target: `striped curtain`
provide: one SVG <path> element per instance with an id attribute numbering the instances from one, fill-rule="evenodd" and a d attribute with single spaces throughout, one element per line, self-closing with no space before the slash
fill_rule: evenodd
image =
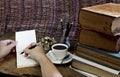
<path id="1" fill-rule="evenodd" d="M 70 23 L 73 22 L 72 30 L 71 31 L 69 36 L 71 40 L 77 40 L 79 33 L 80 26 L 78 22 L 78 14 L 80 10 L 80 8 L 88 6 L 96 5 L 110 2 L 114 2 L 119 3 L 120 1 L 120 0 L 0 0 L 0 35 L 2 35 L 8 32 L 12 31 L 12 32 L 24 30 L 35 29 L 37 33 L 37 36 L 40 37 L 48 36 L 53 37 L 61 37 L 61 30 L 60 19 L 62 19 L 65 27 L 68 22 Z"/>

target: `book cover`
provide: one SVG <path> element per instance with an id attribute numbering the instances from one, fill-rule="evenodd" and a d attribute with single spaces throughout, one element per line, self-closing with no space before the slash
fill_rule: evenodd
<path id="1" fill-rule="evenodd" d="M 98 68 L 90 65 L 77 60 L 73 60 L 71 65 L 72 67 L 77 69 L 80 70 L 90 73 L 96 75 L 100 77 L 118 77 L 119 75 L 114 74 L 104 70 Z"/>
<path id="2" fill-rule="evenodd" d="M 75 53 L 75 54 L 79 56 L 87 59 L 95 62 L 103 65 L 117 70 L 120 70 L 120 53 L 117 53 L 117 55 L 110 55 L 115 53 L 113 53 L 109 54 L 109 53 L 103 50 L 98 49 L 85 45 L 81 44 L 80 43 L 78 47 L 77 45 L 77 49 Z"/>
<path id="3" fill-rule="evenodd" d="M 88 77 L 100 77 L 96 75 L 88 72 L 86 71 L 80 70 L 80 69 L 70 65 L 69 68 L 75 71 Z"/>
<path id="4" fill-rule="evenodd" d="M 87 27 L 99 32 L 113 36 L 116 35 L 116 32 L 118 33 L 120 33 L 115 30 L 117 29 L 115 28 L 119 28 L 120 21 L 119 23 L 118 21 L 116 26 L 113 22 L 117 20 L 120 20 L 120 11 L 117 9 L 120 9 L 120 4 L 112 3 L 105 3 L 107 4 L 96 5 L 88 7 L 85 7 L 80 10 L 79 15 L 79 22 L 81 25 L 82 26 Z"/>
<path id="5" fill-rule="evenodd" d="M 108 51 L 111 52 L 119 52 L 116 47 L 117 44 L 118 46 L 117 42 L 119 37 L 117 36 L 111 36 L 98 32 L 86 29 L 81 29 L 80 33 L 79 34 L 79 41 L 82 45 L 83 44 L 97 48 L 103 49 Z"/>

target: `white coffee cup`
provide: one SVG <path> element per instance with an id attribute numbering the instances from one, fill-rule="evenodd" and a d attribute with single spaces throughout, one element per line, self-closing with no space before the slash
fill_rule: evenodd
<path id="1" fill-rule="evenodd" d="M 68 47 L 66 44 L 58 43 L 53 45 L 52 46 L 52 52 L 56 59 L 61 60 L 65 57 L 67 53 Z"/>

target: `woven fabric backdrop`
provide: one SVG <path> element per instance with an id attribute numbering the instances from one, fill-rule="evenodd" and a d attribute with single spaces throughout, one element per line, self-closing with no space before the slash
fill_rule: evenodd
<path id="1" fill-rule="evenodd" d="M 111 2 L 113 2 L 120 3 L 120 0 L 0 0 L 0 35 L 2 35 L 6 33 L 6 32 L 13 31 L 11 32 L 19 31 L 23 30 L 36 29 L 37 35 L 39 37 L 49 36 L 54 37 L 61 37 L 61 30 L 60 19 L 63 19 L 63 22 L 66 26 L 67 22 L 73 22 L 73 26 L 69 36 L 71 40 L 76 40 L 79 34 L 80 24 L 79 26 L 78 19 L 78 14 L 80 10 L 80 8 L 84 7 L 89 6 L 106 3 Z"/>

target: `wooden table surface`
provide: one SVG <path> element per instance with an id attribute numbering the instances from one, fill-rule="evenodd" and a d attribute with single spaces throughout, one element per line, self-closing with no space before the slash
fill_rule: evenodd
<path id="1" fill-rule="evenodd" d="M 17 68 L 16 65 L 16 53 L 10 53 L 5 59 L 4 61 L 0 62 L 0 73 L 11 75 L 15 76 L 19 77 L 17 76 L 24 77 L 43 77 L 41 75 L 40 66 L 29 67 L 21 68 Z M 81 74 L 76 72 L 73 70 L 69 68 L 70 64 L 70 63 L 66 64 L 60 65 L 55 65 L 62 74 L 64 77 L 85 77 L 85 76 Z M 0 40 L 9 39 L 13 39 L 13 41 L 15 36 L 14 33 L 10 32 L 2 36 L 0 36 Z"/>

